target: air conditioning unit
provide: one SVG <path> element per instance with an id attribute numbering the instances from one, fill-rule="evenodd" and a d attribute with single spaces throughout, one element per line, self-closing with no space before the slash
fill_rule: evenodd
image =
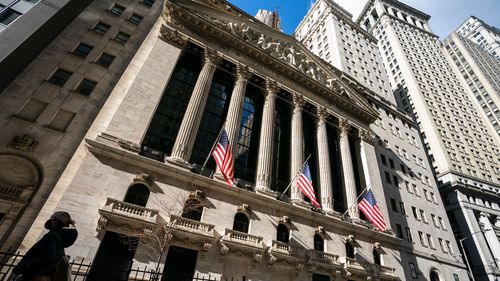
<path id="1" fill-rule="evenodd" d="M 165 158 L 165 153 L 159 150 L 153 149 L 146 146 L 143 146 L 139 154 L 146 157 L 157 161 L 164 162 Z"/>
<path id="2" fill-rule="evenodd" d="M 192 164 L 191 172 L 202 175 L 203 176 L 207 177 L 211 177 L 213 173 L 213 170 L 207 167 L 202 166 L 198 164 Z"/>

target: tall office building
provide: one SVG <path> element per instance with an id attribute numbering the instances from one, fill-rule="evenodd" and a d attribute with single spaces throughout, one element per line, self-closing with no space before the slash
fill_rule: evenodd
<path id="1" fill-rule="evenodd" d="M 453 68 L 460 78 L 471 98 L 481 110 L 487 120 L 492 128 L 497 133 L 496 137 L 500 137 L 500 59 L 495 58 L 478 45 L 454 32 L 443 41 L 447 56 Z"/>
<path id="2" fill-rule="evenodd" d="M 93 2 L 85 9 L 44 49 L 0 95 L 0 157 L 0 245 L 3 251 L 11 247 L 16 248 L 24 238 L 38 213 L 49 197 L 53 198 L 59 196 L 52 192 L 57 181 L 113 88 L 160 14 L 162 5 L 161 1 L 126 1 L 118 2 L 107 0 Z M 1 35 L 8 31 L 4 30 Z"/>
<path id="3" fill-rule="evenodd" d="M 464 23 L 457 28 L 455 32 L 461 36 L 477 44 L 487 52 L 497 59 L 500 59 L 500 30 L 494 26 L 490 26 L 480 19 L 474 16 L 470 16 Z"/>
<path id="4" fill-rule="evenodd" d="M 465 90 L 447 59 L 440 43 L 427 24 L 430 16 L 403 3 L 393 0 L 371 0 L 366 5 L 357 22 L 378 39 L 378 44 L 391 80 L 398 86 L 395 96 L 400 106 L 412 113 L 422 133 L 422 137 L 440 187 L 440 191 L 447 208 L 448 215 L 458 241 L 465 246 L 465 252 L 471 265 L 471 269 L 478 280 L 495 280 L 498 276 L 498 256 L 500 252 L 500 245 L 492 225 L 497 224 L 499 205 L 500 183 L 499 143 L 496 135 Z"/>
<path id="5" fill-rule="evenodd" d="M 281 20 L 278 13 L 278 9 L 274 12 L 262 9 L 259 9 L 255 17 L 255 18 L 259 20 L 265 24 L 277 30 L 282 31 L 281 24 Z"/>
<path id="6" fill-rule="evenodd" d="M 419 128 L 410 115 L 398 108 L 391 90 L 391 84 L 395 86 L 394 80 L 390 81 L 377 46 L 378 40 L 354 22 L 349 14 L 334 2 L 329 0 L 318 0 L 311 8 L 294 33 L 311 51 L 345 72 L 352 85 L 364 85 L 372 91 L 363 91 L 371 106 L 379 112 L 379 119 L 370 126 L 377 136 L 375 148 L 382 181 L 392 228 L 396 234 L 409 247 L 401 252 L 401 262 L 407 273 L 406 280 L 419 279 L 427 279 L 437 273 L 445 279 L 466 278 L 465 266 L 457 256 L 458 250 L 443 203 L 439 195 L 436 182 L 419 134 Z"/>
<path id="7" fill-rule="evenodd" d="M 164 13 L 147 37 L 115 88 L 64 172 L 24 241 L 22 249 L 27 249 L 42 232 L 45 220 L 55 210 L 68 210 L 76 219 L 81 238 L 67 251 L 72 257 L 93 260 L 92 277 L 106 275 L 98 269 L 111 260 L 118 269 L 129 269 L 130 264 L 152 266 L 159 260 L 161 272 L 167 280 L 186 280 L 195 275 L 241 280 L 411 280 L 412 276 L 423 279 L 423 263 L 430 272 L 441 272 L 447 276 L 465 279 L 465 272 L 454 271 L 462 266 L 447 251 L 458 252 L 456 245 L 446 235 L 446 231 L 433 226 L 431 212 L 441 228 L 450 229 L 439 201 L 429 193 L 426 205 L 419 203 L 416 215 L 428 224 L 412 225 L 415 239 L 427 244 L 434 257 L 432 261 L 426 251 L 417 251 L 404 229 L 412 200 L 418 200 L 417 195 L 404 195 L 406 206 L 400 204 L 398 183 L 406 190 L 400 175 L 408 180 L 408 189 L 423 197 L 424 189 L 435 190 L 435 183 L 402 176 L 430 171 L 419 151 L 414 163 L 409 148 L 404 162 L 387 150 L 383 156 L 378 153 L 371 124 L 377 120 L 379 113 L 367 100 L 367 94 L 379 97 L 354 79 L 314 55 L 295 39 L 263 24 L 227 2 L 174 0 L 166 2 Z M 215 167 L 213 160 L 206 161 L 222 127 L 226 130 L 233 153 L 237 186 L 229 187 Z M 355 203 L 359 194 L 367 186 L 371 186 L 387 224 L 392 228 L 402 225 L 395 235 L 390 231 L 378 231 L 357 212 Z M 414 146 L 423 146 L 411 137 L 417 129 L 410 119 L 393 106 L 383 105 L 388 111 L 380 111 L 394 119 L 394 142 L 412 142 Z M 312 209 L 294 180 L 307 159 L 315 192 L 323 210 Z M 165 247 L 150 246 L 148 238 L 165 236 Z M 380 179 L 387 172 L 390 176 L 391 198 L 385 196 L 389 186 Z M 126 241 L 137 244 L 132 249 Z M 403 120 L 408 126 L 401 130 Z"/>

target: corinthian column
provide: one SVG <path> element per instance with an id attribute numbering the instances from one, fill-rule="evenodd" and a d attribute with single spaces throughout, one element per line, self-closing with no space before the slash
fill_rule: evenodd
<path id="1" fill-rule="evenodd" d="M 266 84 L 266 94 L 263 111 L 262 120 L 259 148 L 258 161 L 256 179 L 256 190 L 260 192 L 265 192 L 270 190 L 272 169 L 273 153 L 274 126 L 275 104 L 275 97 L 279 89 L 275 81 L 267 79 Z"/>
<path id="2" fill-rule="evenodd" d="M 333 211 L 332 183 L 329 152 L 328 143 L 327 131 L 326 124 L 326 119 L 328 114 L 325 108 L 319 107 L 317 113 L 318 117 L 317 122 L 317 148 L 318 152 L 319 172 L 320 187 L 321 199 L 321 205 L 324 210 L 328 212 Z"/>
<path id="3" fill-rule="evenodd" d="M 232 155 L 233 159 L 235 156 L 235 150 L 237 142 L 237 138 L 239 137 L 239 132 L 242 115 L 242 109 L 244 104 L 246 87 L 251 74 L 248 68 L 244 65 L 238 64 L 237 69 L 237 75 L 235 85 L 233 89 L 226 119 L 225 127 L 230 143 L 233 152 Z M 216 175 L 220 175 L 220 169 L 217 165 L 216 171 Z"/>
<path id="4" fill-rule="evenodd" d="M 168 159 L 169 160 L 185 165 L 189 165 L 188 161 L 189 161 L 194 143 L 204 110 L 214 73 L 215 73 L 217 66 L 221 59 L 214 50 L 205 49 L 204 56 L 204 64 L 196 83 L 186 110 L 175 141 L 171 155 Z"/>
<path id="5" fill-rule="evenodd" d="M 340 121 L 340 127 L 341 131 L 340 136 L 340 145 L 342 165 L 346 195 L 346 200 L 347 208 L 351 208 L 348 211 L 350 218 L 358 218 L 358 214 L 356 204 L 357 194 L 356 190 L 354 173 L 353 169 L 353 165 L 348 137 L 348 133 L 350 126 L 347 121 L 348 120 L 344 119 Z"/>
<path id="6" fill-rule="evenodd" d="M 369 169 L 367 161 L 366 153 L 365 148 L 367 144 L 373 144 L 373 143 L 375 136 L 371 133 L 367 131 L 360 129 L 359 133 L 360 141 L 360 153 L 362 165 L 366 187 L 372 186 L 371 185 L 371 181 L 369 173 Z"/>
<path id="7" fill-rule="evenodd" d="M 302 96 L 294 93 L 293 98 L 294 107 L 292 116 L 291 137 L 292 135 L 291 148 L 291 155 L 290 176 L 292 181 L 299 173 L 303 163 L 303 128 L 302 113 L 302 109 L 305 104 L 305 102 Z M 296 178 L 295 181 L 292 185 L 291 194 L 291 199 L 293 203 L 301 203 L 304 197 L 297 184 Z"/>
<path id="8" fill-rule="evenodd" d="M 479 216 L 479 221 L 480 225 L 482 225 L 484 235 L 488 244 L 494 259 L 496 260 L 495 264 L 498 266 L 499 263 L 500 265 L 500 243 L 496 234 L 489 219 L 490 215 L 486 213 L 482 212 L 481 212 Z"/>

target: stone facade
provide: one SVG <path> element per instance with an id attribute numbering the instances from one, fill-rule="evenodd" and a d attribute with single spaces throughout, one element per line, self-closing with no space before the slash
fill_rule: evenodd
<path id="1" fill-rule="evenodd" d="M 139 1 L 123 1 L 117 10 L 113 1 L 96 1 L 91 4 L 54 40 L 38 56 L 0 95 L 0 125 L 3 130 L 0 140 L 0 158 L 2 162 L 2 170 L 8 173 L 0 177 L 1 192 L 0 213 L 6 215 L 1 219 L 0 244 L 3 250 L 18 247 L 44 204 L 58 197 L 57 193 L 52 194 L 53 188 L 97 115 L 150 29 L 160 14 L 161 1 L 158 1 L 151 7 Z M 18 172 L 5 168 L 12 161 L 19 164 Z M 107 24 L 110 30 L 95 29 L 99 22 Z M 130 37 L 125 42 L 116 38 L 120 32 Z M 21 174 L 27 170 L 35 170 L 36 177 L 31 173 Z M 14 190 L 21 190 L 22 195 L 10 192 Z M 61 76 L 59 70 L 67 71 Z M 31 10 L 44 5 L 41 3 Z M 31 236 L 32 241 L 39 236 Z M 139 15 L 143 20 L 132 16 Z M 1 32 L 3 37 L 8 30 Z"/>

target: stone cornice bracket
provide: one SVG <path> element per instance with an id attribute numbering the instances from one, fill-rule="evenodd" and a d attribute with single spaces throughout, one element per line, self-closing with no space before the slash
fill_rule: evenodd
<path id="1" fill-rule="evenodd" d="M 141 182 L 145 183 L 149 186 L 153 185 L 154 181 L 154 177 L 145 173 L 137 174 L 133 181 L 136 182 Z"/>
<path id="2" fill-rule="evenodd" d="M 248 67 L 242 64 L 238 64 L 236 68 L 237 68 L 237 79 L 242 79 L 247 80 L 251 77 L 252 73 Z"/>
<path id="3" fill-rule="evenodd" d="M 181 34 L 176 30 L 170 28 L 165 25 L 162 25 L 160 29 L 160 36 L 159 36 L 162 40 L 175 46 L 181 49 L 182 49 L 186 46 L 189 41 L 189 37 L 186 36 Z"/>
<path id="4" fill-rule="evenodd" d="M 351 127 L 351 126 L 348 120 L 344 118 L 343 118 L 339 120 L 339 126 L 341 130 L 341 134 L 347 134 Z"/>
<path id="5" fill-rule="evenodd" d="M 359 138 L 364 141 L 370 144 L 373 144 L 375 140 L 376 136 L 376 135 L 366 130 L 360 129 L 359 132 Z"/>
<path id="6" fill-rule="evenodd" d="M 206 196 L 204 192 L 200 190 L 196 190 L 191 192 L 190 191 L 189 197 L 188 195 L 189 199 L 192 199 L 197 200 L 201 202 L 202 201 L 206 198 Z"/>
<path id="7" fill-rule="evenodd" d="M 284 224 L 288 226 L 291 224 L 290 218 L 287 216 L 283 216 L 279 218 L 279 222 L 280 224 Z"/>
<path id="8" fill-rule="evenodd" d="M 267 80 L 266 78 L 266 93 L 269 95 L 275 95 L 279 90 L 278 84 L 273 80 L 268 78 Z"/>
<path id="9" fill-rule="evenodd" d="M 237 211 L 238 212 L 244 213 L 249 219 L 251 214 L 251 209 L 248 204 L 242 204 L 238 206 Z"/>
<path id="10" fill-rule="evenodd" d="M 320 235 L 324 235 L 325 233 L 324 227 L 322 226 L 317 226 L 316 230 L 315 228 L 315 233 Z"/>
<path id="11" fill-rule="evenodd" d="M 204 51 L 204 63 L 208 64 L 212 64 L 216 66 L 222 61 L 222 57 L 220 56 L 216 50 L 212 49 L 206 47 Z"/>
<path id="12" fill-rule="evenodd" d="M 351 243 L 355 243 L 355 239 L 354 235 L 351 234 L 349 235 L 345 238 L 346 240 L 346 242 Z"/>

